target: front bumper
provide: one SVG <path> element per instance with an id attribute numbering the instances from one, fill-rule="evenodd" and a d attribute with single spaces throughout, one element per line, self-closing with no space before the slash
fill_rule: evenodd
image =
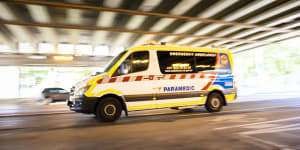
<path id="1" fill-rule="evenodd" d="M 87 97 L 84 95 L 77 97 L 70 96 L 70 97 L 67 104 L 69 106 L 70 110 L 77 112 L 90 114 L 95 112 L 96 107 L 97 103 L 97 98 L 91 97 Z"/>

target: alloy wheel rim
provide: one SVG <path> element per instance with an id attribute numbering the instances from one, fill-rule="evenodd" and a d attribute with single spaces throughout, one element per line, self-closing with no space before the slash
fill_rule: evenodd
<path id="1" fill-rule="evenodd" d="M 216 108 L 220 106 L 220 102 L 219 98 L 212 98 L 211 103 L 212 107 Z"/>
<path id="2" fill-rule="evenodd" d="M 107 104 L 104 108 L 104 113 L 109 116 L 111 116 L 115 115 L 116 111 L 116 109 L 115 105 L 111 104 Z"/>

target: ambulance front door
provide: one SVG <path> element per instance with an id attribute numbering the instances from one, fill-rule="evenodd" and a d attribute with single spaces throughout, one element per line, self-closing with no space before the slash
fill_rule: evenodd
<path id="1" fill-rule="evenodd" d="M 153 80 L 151 80 L 151 76 L 147 75 L 150 68 L 149 65 L 150 64 L 149 59 L 149 51 L 137 51 L 139 52 L 134 52 L 129 55 L 118 68 L 113 76 L 118 76 L 119 80 L 123 80 L 121 82 L 117 87 L 125 98 L 128 111 L 146 109 L 150 109 L 155 108 L 155 105 L 153 99 L 153 89 L 152 84 L 153 86 Z"/>

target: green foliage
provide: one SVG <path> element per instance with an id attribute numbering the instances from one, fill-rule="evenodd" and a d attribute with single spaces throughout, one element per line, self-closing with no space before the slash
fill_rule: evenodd
<path id="1" fill-rule="evenodd" d="M 243 66 L 248 68 L 247 69 L 247 73 L 243 72 L 243 73 L 242 77 L 246 79 L 255 76 L 261 72 L 257 72 L 257 66 L 255 66 L 256 60 L 255 62 L 256 55 L 261 54 L 259 53 L 255 54 L 255 51 L 260 50 L 264 51 L 263 52 L 264 58 L 264 72 L 262 73 L 268 74 L 271 76 L 278 77 L 280 76 L 293 74 L 299 70 L 300 66 L 300 48 L 298 45 L 300 38 L 299 38 L 291 40 L 287 41 L 286 41 L 280 44 L 276 44 L 265 46 L 259 49 L 255 50 L 255 49 L 251 50 L 235 55 L 234 56 L 235 59 L 238 59 L 243 62 L 237 62 L 239 63 L 248 64 Z"/>
<path id="2" fill-rule="evenodd" d="M 46 69 L 40 70 L 36 70 L 35 68 L 31 67 L 21 67 L 20 72 L 21 79 L 22 78 L 31 77 L 31 76 L 39 74 L 42 75 L 47 75 L 49 71 L 50 70 L 44 70 Z"/>
<path id="3" fill-rule="evenodd" d="M 295 69 L 300 67 L 299 65 L 300 63 L 300 49 L 298 48 L 291 47 L 291 46 L 287 44 L 286 45 L 280 44 L 282 45 L 275 44 L 277 45 L 267 46 L 266 45 L 265 52 L 265 60 L 270 60 L 264 63 L 267 64 L 275 64 L 276 68 L 270 68 L 266 70 L 275 69 L 277 73 L 274 75 L 278 76 L 285 75 L 293 73 Z"/>
<path id="4" fill-rule="evenodd" d="M 36 80 L 35 85 L 38 85 L 45 79 L 41 77 L 36 77 L 35 80 L 35 82 Z"/>

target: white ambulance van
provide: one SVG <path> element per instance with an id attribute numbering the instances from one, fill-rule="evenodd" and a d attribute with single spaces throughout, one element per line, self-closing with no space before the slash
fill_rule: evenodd
<path id="1" fill-rule="evenodd" d="M 72 87 L 68 105 L 71 110 L 82 113 L 95 114 L 97 119 L 101 121 L 108 122 L 117 120 L 120 116 L 123 110 L 127 116 L 129 111 L 144 110 L 162 108 L 173 108 L 178 109 L 191 106 L 200 106 L 204 105 L 209 112 L 217 112 L 221 110 L 223 106 L 227 105 L 227 101 L 232 100 L 236 100 L 236 89 L 232 72 L 232 67 L 233 63 L 231 53 L 227 50 L 212 48 L 197 48 L 173 46 L 161 45 L 147 45 L 145 46 L 135 47 L 122 52 L 111 61 L 103 73 L 80 82 Z"/>

